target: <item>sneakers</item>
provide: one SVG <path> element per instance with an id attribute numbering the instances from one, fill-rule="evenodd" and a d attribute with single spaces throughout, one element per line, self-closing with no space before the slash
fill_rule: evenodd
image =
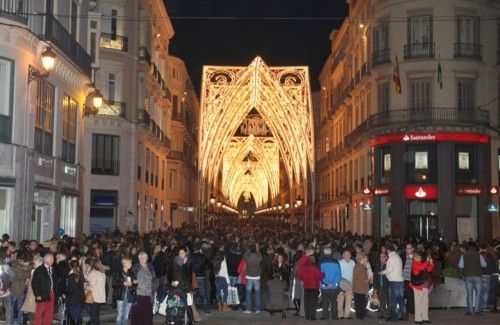
<path id="1" fill-rule="evenodd" d="M 262 311 L 258 310 L 254 312 L 256 313 L 257 314 L 258 314 Z"/>
<path id="2" fill-rule="evenodd" d="M 250 310 L 246 310 L 245 309 L 244 314 L 251 314 L 251 311 Z"/>

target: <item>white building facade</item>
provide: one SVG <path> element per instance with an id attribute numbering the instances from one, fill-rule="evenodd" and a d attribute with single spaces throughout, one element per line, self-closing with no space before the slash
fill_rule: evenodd
<path id="1" fill-rule="evenodd" d="M 444 237 L 448 239 L 489 238 L 499 235 L 498 213 L 493 211 L 492 203 L 498 203 L 498 194 L 489 193 L 499 182 L 499 77 L 500 3 L 496 1 L 413 1 L 387 0 L 357 1 L 351 0 L 349 17 L 340 29 L 331 33 L 332 51 L 319 78 L 322 86 L 321 105 L 321 132 L 318 150 L 322 220 L 325 227 L 380 236 L 391 234 L 429 237 Z M 397 91 L 393 80 L 397 56 L 401 91 Z"/>
<path id="2" fill-rule="evenodd" d="M 43 241 L 62 234 L 76 235 L 82 228 L 78 222 L 81 218 L 82 154 L 79 148 L 83 133 L 81 112 L 87 102 L 91 77 L 91 59 L 87 52 L 87 23 L 85 17 L 79 17 L 80 12 L 88 12 L 89 2 L 85 0 L 61 1 L 10 0 L 0 1 L 0 233 L 9 233 L 14 240 L 29 238 Z M 41 56 L 49 47 L 55 55 L 55 65 L 48 75 L 42 65 Z"/>

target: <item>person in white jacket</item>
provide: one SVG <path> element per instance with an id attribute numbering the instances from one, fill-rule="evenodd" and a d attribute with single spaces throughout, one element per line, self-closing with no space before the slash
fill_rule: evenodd
<path id="1" fill-rule="evenodd" d="M 389 300 L 391 312 L 388 321 L 399 321 L 397 309 L 398 305 L 401 312 L 401 320 L 408 320 L 408 316 L 404 296 L 404 287 L 403 268 L 402 261 L 399 255 L 396 253 L 394 245 L 391 242 L 385 245 L 389 254 L 385 270 L 379 272 L 380 275 L 386 275 L 389 282 Z"/>
<path id="2" fill-rule="evenodd" d="M 216 254 L 214 260 L 215 281 L 217 302 L 219 311 L 230 311 L 231 309 L 227 306 L 228 288 L 230 282 L 225 254 L 222 247 Z"/>

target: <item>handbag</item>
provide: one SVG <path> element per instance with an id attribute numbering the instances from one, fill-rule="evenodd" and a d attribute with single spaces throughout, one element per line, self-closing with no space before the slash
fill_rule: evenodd
<path id="1" fill-rule="evenodd" d="M 191 290 L 195 290 L 199 289 L 199 286 L 197 278 L 194 273 L 193 273 L 191 277 Z"/>
<path id="2" fill-rule="evenodd" d="M 352 289 L 352 285 L 351 282 L 344 278 L 341 278 L 339 285 L 340 289 L 344 292 L 350 291 Z"/>
<path id="3" fill-rule="evenodd" d="M 85 293 L 85 304 L 93 304 L 94 302 L 93 294 L 91 290 L 86 290 Z"/>
<path id="4" fill-rule="evenodd" d="M 233 286 L 229 286 L 228 289 L 228 291 L 227 304 L 231 306 L 238 305 L 240 304 L 238 292 L 237 288 Z"/>

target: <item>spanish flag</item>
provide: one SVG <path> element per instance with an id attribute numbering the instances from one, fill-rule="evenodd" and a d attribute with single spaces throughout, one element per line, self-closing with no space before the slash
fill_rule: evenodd
<path id="1" fill-rule="evenodd" d="M 393 75 L 392 79 L 394 83 L 396 92 L 400 94 L 401 94 L 401 83 L 399 71 L 399 64 L 397 54 L 396 56 L 394 66 Z"/>

